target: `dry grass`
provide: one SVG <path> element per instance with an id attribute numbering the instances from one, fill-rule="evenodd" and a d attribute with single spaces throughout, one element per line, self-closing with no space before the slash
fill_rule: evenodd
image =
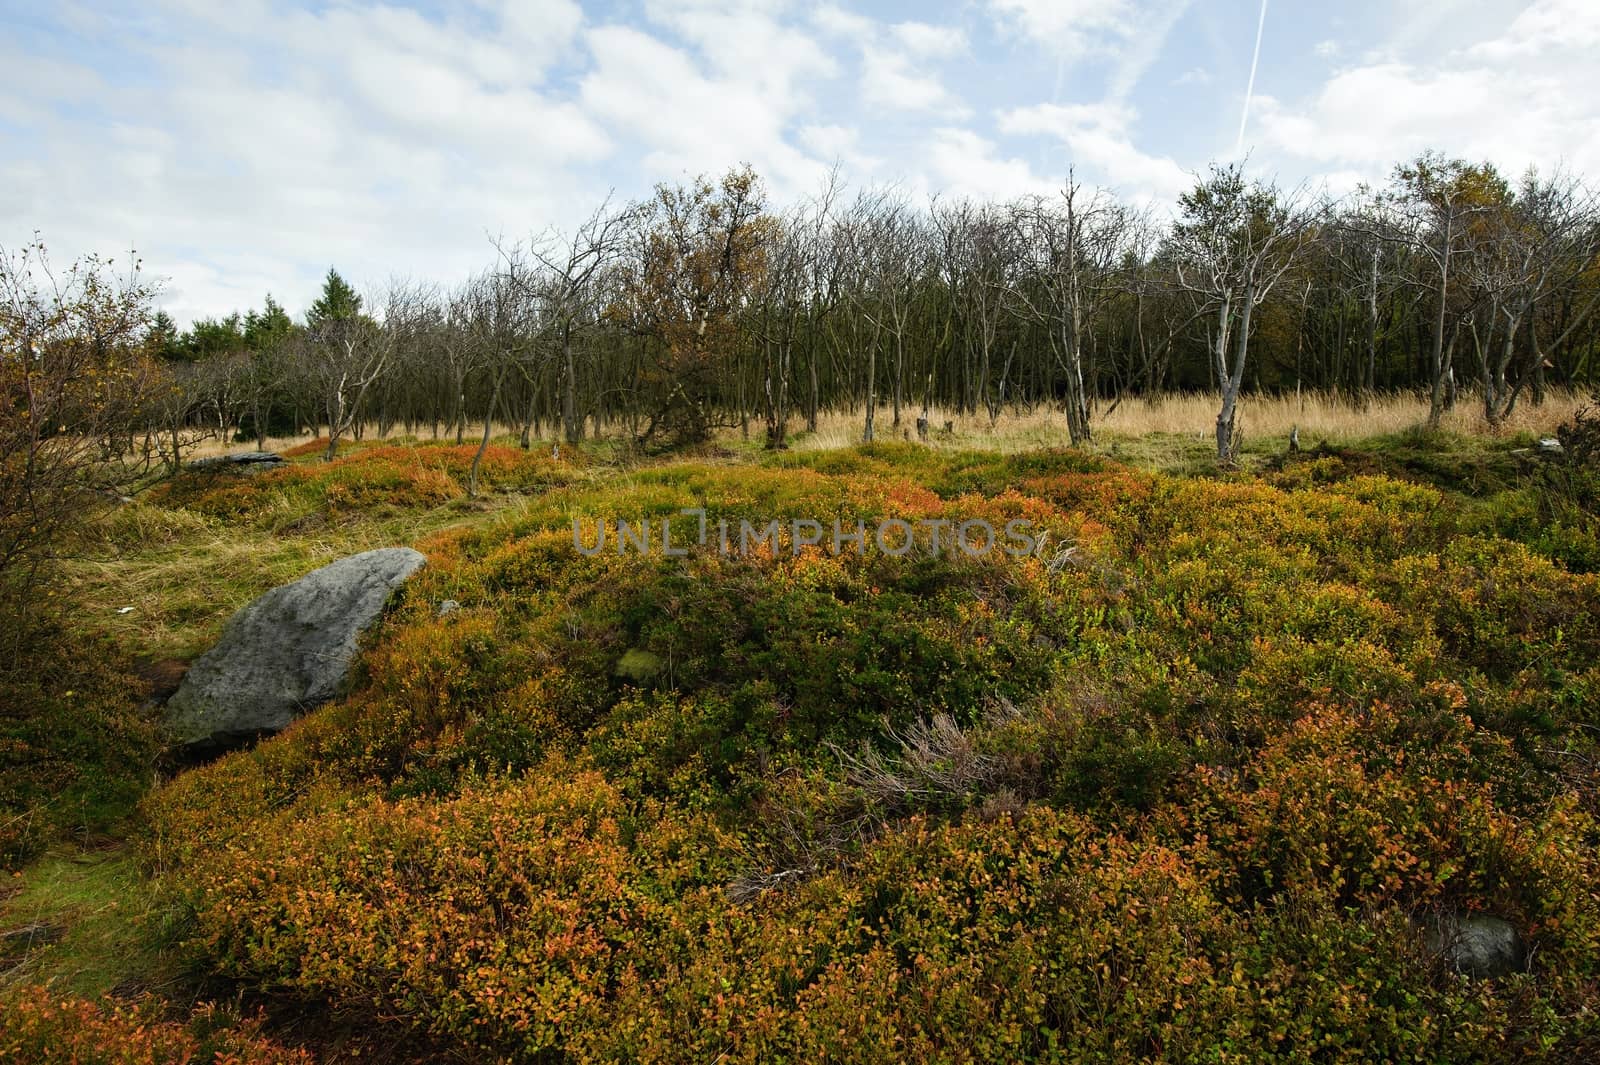
<path id="1" fill-rule="evenodd" d="M 189 659 L 214 643 L 224 622 L 235 611 L 263 592 L 340 558 L 369 549 L 417 543 L 438 530 L 455 525 L 491 521 L 524 505 L 520 494 L 494 494 L 469 509 L 458 501 L 423 510 L 340 516 L 298 531 L 236 525 L 139 501 L 110 511 L 97 526 L 98 549 L 67 564 L 58 593 L 74 604 L 74 615 L 87 629 L 107 633 L 123 645 L 150 659 Z"/>
<path id="2" fill-rule="evenodd" d="M 208 457 L 255 450 L 257 445 L 255 439 L 239 442 L 214 434 L 183 450 L 186 459 Z M 269 436 L 266 441 L 266 450 L 280 453 L 318 439 L 317 433 L 283 437 Z M 373 443 L 417 442 L 435 442 L 430 432 L 413 437 L 392 432 L 387 440 L 379 440 L 376 424 L 369 424 L 365 430 L 364 442 Z M 520 426 L 496 423 L 493 433 L 494 442 L 514 442 L 520 438 Z M 463 443 L 476 445 L 481 437 L 482 427 L 480 423 L 463 435 Z M 454 432 L 438 436 L 437 442 L 454 444 Z M 341 438 L 341 454 L 345 441 L 355 440 L 353 436 Z"/>
<path id="3" fill-rule="evenodd" d="M 1278 448 L 1296 426 L 1305 445 L 1321 440 L 1344 443 L 1420 427 L 1428 414 L 1427 394 L 1420 392 L 1384 392 L 1363 403 L 1315 390 L 1301 394 L 1242 396 L 1238 417 L 1247 445 L 1271 439 Z M 1108 441 L 1164 434 L 1207 445 L 1212 441 L 1219 400 L 1213 393 L 1177 393 L 1128 399 L 1114 406 L 1102 402 L 1091 416 L 1095 435 Z M 1030 411 L 1006 410 L 991 427 L 986 412 L 970 417 L 938 406 L 930 410 L 930 445 L 992 449 L 1008 452 L 1067 443 L 1064 416 L 1053 406 L 1039 405 Z M 1523 433 L 1549 434 L 1588 401 L 1584 393 L 1567 389 L 1551 389 L 1544 404 L 1536 408 L 1525 399 L 1498 432 L 1486 423 L 1478 397 L 1466 392 L 1443 419 L 1442 429 L 1467 436 L 1499 436 Z M 862 442 L 864 409 L 823 412 L 816 433 L 803 432 L 800 418 L 791 421 L 791 445 L 798 450 L 826 450 L 853 446 Z M 919 407 L 904 407 L 901 426 L 894 427 L 888 406 L 882 407 L 875 422 L 878 441 L 912 440 Z M 197 458 L 255 448 L 254 442 L 235 443 L 211 437 L 186 453 Z M 310 435 L 267 439 L 267 449 L 280 452 L 316 439 Z M 521 427 L 497 424 L 492 437 L 497 443 L 516 443 Z M 738 430 L 725 430 L 718 442 L 731 447 L 747 446 Z M 390 437 L 390 442 L 433 442 L 431 433 L 415 437 Z M 550 448 L 555 438 L 547 433 L 533 446 Z M 465 442 L 476 443 L 482 426 L 464 436 Z M 752 421 L 751 443 L 760 438 L 760 425 Z M 377 441 L 375 427 L 369 426 L 365 440 Z M 453 434 L 442 434 L 439 441 L 453 442 Z"/>
<path id="4" fill-rule="evenodd" d="M 1413 392 L 1384 393 L 1361 405 L 1320 391 L 1294 395 L 1247 395 L 1241 399 L 1238 420 L 1247 442 L 1269 438 L 1281 444 L 1297 426 L 1303 443 L 1324 440 L 1346 442 L 1405 431 L 1423 425 L 1428 411 L 1427 396 Z M 1126 399 L 1110 410 L 1103 402 L 1092 418 L 1092 426 L 1098 437 L 1137 438 L 1159 433 L 1211 443 L 1220 400 L 1210 393 L 1183 393 Z M 930 412 L 931 444 L 976 447 L 990 446 L 1006 451 L 1067 443 L 1064 417 L 1052 407 L 1039 406 L 1030 412 L 1005 411 L 991 428 L 987 415 L 965 416 L 937 407 Z M 1475 395 L 1463 395 L 1455 408 L 1446 413 L 1441 428 L 1464 435 L 1485 436 L 1551 432 L 1588 401 L 1580 392 L 1552 389 L 1542 407 L 1520 402 L 1512 418 L 1497 431 L 1488 426 Z M 819 418 L 818 432 L 795 434 L 792 446 L 803 451 L 844 447 L 861 442 L 863 411 L 828 413 Z M 914 439 L 915 409 L 903 410 L 902 426 L 894 428 L 886 407 L 876 421 L 878 440 Z M 950 433 L 942 431 L 946 422 L 954 426 Z"/>
<path id="5" fill-rule="evenodd" d="M 1241 400 L 1240 423 L 1244 434 L 1284 438 L 1297 426 L 1303 438 L 1347 440 L 1396 433 L 1420 426 L 1426 419 L 1428 404 L 1426 395 L 1414 392 L 1382 393 L 1363 404 L 1322 392 L 1246 397 Z M 1155 432 L 1203 434 L 1212 439 L 1219 403 L 1215 396 L 1200 392 L 1126 401 L 1099 422 L 1106 431 L 1132 436 Z M 1562 390 L 1550 392 L 1542 407 L 1520 402 L 1512 418 L 1498 430 L 1500 435 L 1524 432 L 1547 433 L 1569 417 L 1586 400 L 1578 393 Z M 1464 435 L 1497 435 L 1484 417 L 1478 397 L 1465 394 L 1453 409 L 1445 413 L 1441 428 Z"/>

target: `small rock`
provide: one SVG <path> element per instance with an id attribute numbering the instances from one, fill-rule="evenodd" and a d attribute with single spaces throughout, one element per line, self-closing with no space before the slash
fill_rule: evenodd
<path id="1" fill-rule="evenodd" d="M 459 609 L 460 605 L 456 600 L 450 599 L 445 599 L 438 606 L 436 616 L 441 618 Z"/>
<path id="2" fill-rule="evenodd" d="M 285 464 L 283 457 L 275 453 L 262 451 L 249 451 L 192 460 L 185 465 L 188 469 L 196 471 L 223 468 L 230 468 L 252 473 L 275 468 Z"/>
<path id="3" fill-rule="evenodd" d="M 1541 452 L 1558 454 L 1562 452 L 1563 448 L 1559 439 L 1551 437 L 1538 439 L 1538 448 Z"/>
<path id="4" fill-rule="evenodd" d="M 1524 962 L 1523 946 L 1517 930 L 1504 919 L 1489 915 L 1460 916 L 1444 915 L 1425 933 L 1428 946 L 1454 968 L 1463 973 L 1477 977 L 1496 977 L 1520 969 Z"/>

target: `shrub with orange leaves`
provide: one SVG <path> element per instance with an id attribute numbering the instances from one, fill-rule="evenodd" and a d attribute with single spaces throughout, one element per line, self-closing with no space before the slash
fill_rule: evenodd
<path id="1" fill-rule="evenodd" d="M 197 956 L 245 984 L 328 1002 L 379 1027 L 434 1033 L 484 1056 L 607 1061 L 1580 1060 L 1600 1049 L 1599 669 L 1600 581 L 1527 544 L 1483 532 L 1482 514 L 1442 490 L 1376 476 L 1190 479 L 1135 472 L 1076 455 L 974 456 L 893 444 L 840 452 L 774 456 L 753 469 L 678 462 L 580 480 L 516 455 L 497 456 L 490 481 L 549 485 L 502 519 L 433 536 L 426 568 L 367 648 L 357 689 L 268 742 L 182 776 L 147 802 L 150 859 L 193 916 Z M 689 507 L 716 519 L 1025 518 L 1051 535 L 1052 549 L 1036 558 L 784 550 L 741 559 L 698 546 L 682 557 L 575 551 L 571 520 L 661 518 Z M 1424 933 L 1438 913 L 1481 911 L 1512 921 L 1533 959 L 1524 972 L 1475 981 L 1448 971 Z M 426 468 L 459 477 L 452 448 L 368 449 L 281 485 L 321 501 L 363 470 L 418 507 Z M 860 766 L 905 773 L 896 802 L 873 801 Z M 934 719 L 962 742 L 917 747 L 915 723 Z M 982 771 L 943 771 L 959 755 Z"/>
<path id="2" fill-rule="evenodd" d="M 103 1005 L 34 985 L 12 990 L 0 1016 L 0 1059 L 20 1065 L 199 1065 L 309 1065 L 314 1059 L 307 1051 L 280 1046 L 260 1034 L 260 1021 L 241 1021 L 207 1003 L 197 1007 L 187 1023 L 163 1018 L 159 1002 L 149 998 L 136 1003 Z"/>

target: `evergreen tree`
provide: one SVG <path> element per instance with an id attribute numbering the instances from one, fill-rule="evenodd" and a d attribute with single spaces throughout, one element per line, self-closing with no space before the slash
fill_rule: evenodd
<path id="1" fill-rule="evenodd" d="M 240 315 L 236 312 L 220 319 L 204 318 L 194 322 L 184 339 L 184 343 L 188 350 L 187 358 L 192 361 L 199 361 L 215 355 L 224 355 L 240 350 L 244 345 L 244 336 Z"/>
<path id="2" fill-rule="evenodd" d="M 148 332 L 150 349 L 157 358 L 166 361 L 188 361 L 191 357 L 184 343 L 184 339 L 171 316 L 165 310 L 158 310 L 152 319 Z"/>
<path id="3" fill-rule="evenodd" d="M 330 268 L 326 276 L 322 293 L 307 312 L 306 319 L 308 327 L 315 331 L 327 323 L 357 318 L 361 311 L 362 299 L 334 268 Z"/>
<path id="4" fill-rule="evenodd" d="M 265 306 L 259 313 L 252 310 L 246 315 L 243 336 L 247 346 L 258 352 L 274 347 L 294 331 L 294 323 L 283 307 L 268 293 L 265 298 Z"/>

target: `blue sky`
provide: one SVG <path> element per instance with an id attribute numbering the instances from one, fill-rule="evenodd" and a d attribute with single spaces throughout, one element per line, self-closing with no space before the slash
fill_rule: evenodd
<path id="1" fill-rule="evenodd" d="M 180 322 L 259 304 L 268 290 L 298 313 L 330 264 L 365 285 L 397 275 L 451 282 L 492 263 L 491 235 L 519 238 L 584 217 L 605 195 L 642 196 L 654 183 L 752 162 L 778 204 L 807 193 L 835 161 L 851 185 L 897 181 L 913 193 L 1001 198 L 1053 189 L 1067 171 L 1154 207 L 1166 204 L 1209 162 L 1234 157 L 1262 6 L 1255 0 L 975 0 L 949 4 L 688 0 L 580 4 L 569 0 L 284 4 L 151 0 L 139 4 L 0 3 L 0 245 L 15 246 L 40 231 L 56 258 L 137 248 L 148 271 L 166 279 L 162 301 Z M 1426 147 L 1495 161 L 1510 172 L 1563 165 L 1600 180 L 1600 1 L 1497 0 L 1330 4 L 1280 0 L 1268 7 L 1243 145 L 1253 169 L 1291 184 L 1308 181 L 1342 192 Z"/>

